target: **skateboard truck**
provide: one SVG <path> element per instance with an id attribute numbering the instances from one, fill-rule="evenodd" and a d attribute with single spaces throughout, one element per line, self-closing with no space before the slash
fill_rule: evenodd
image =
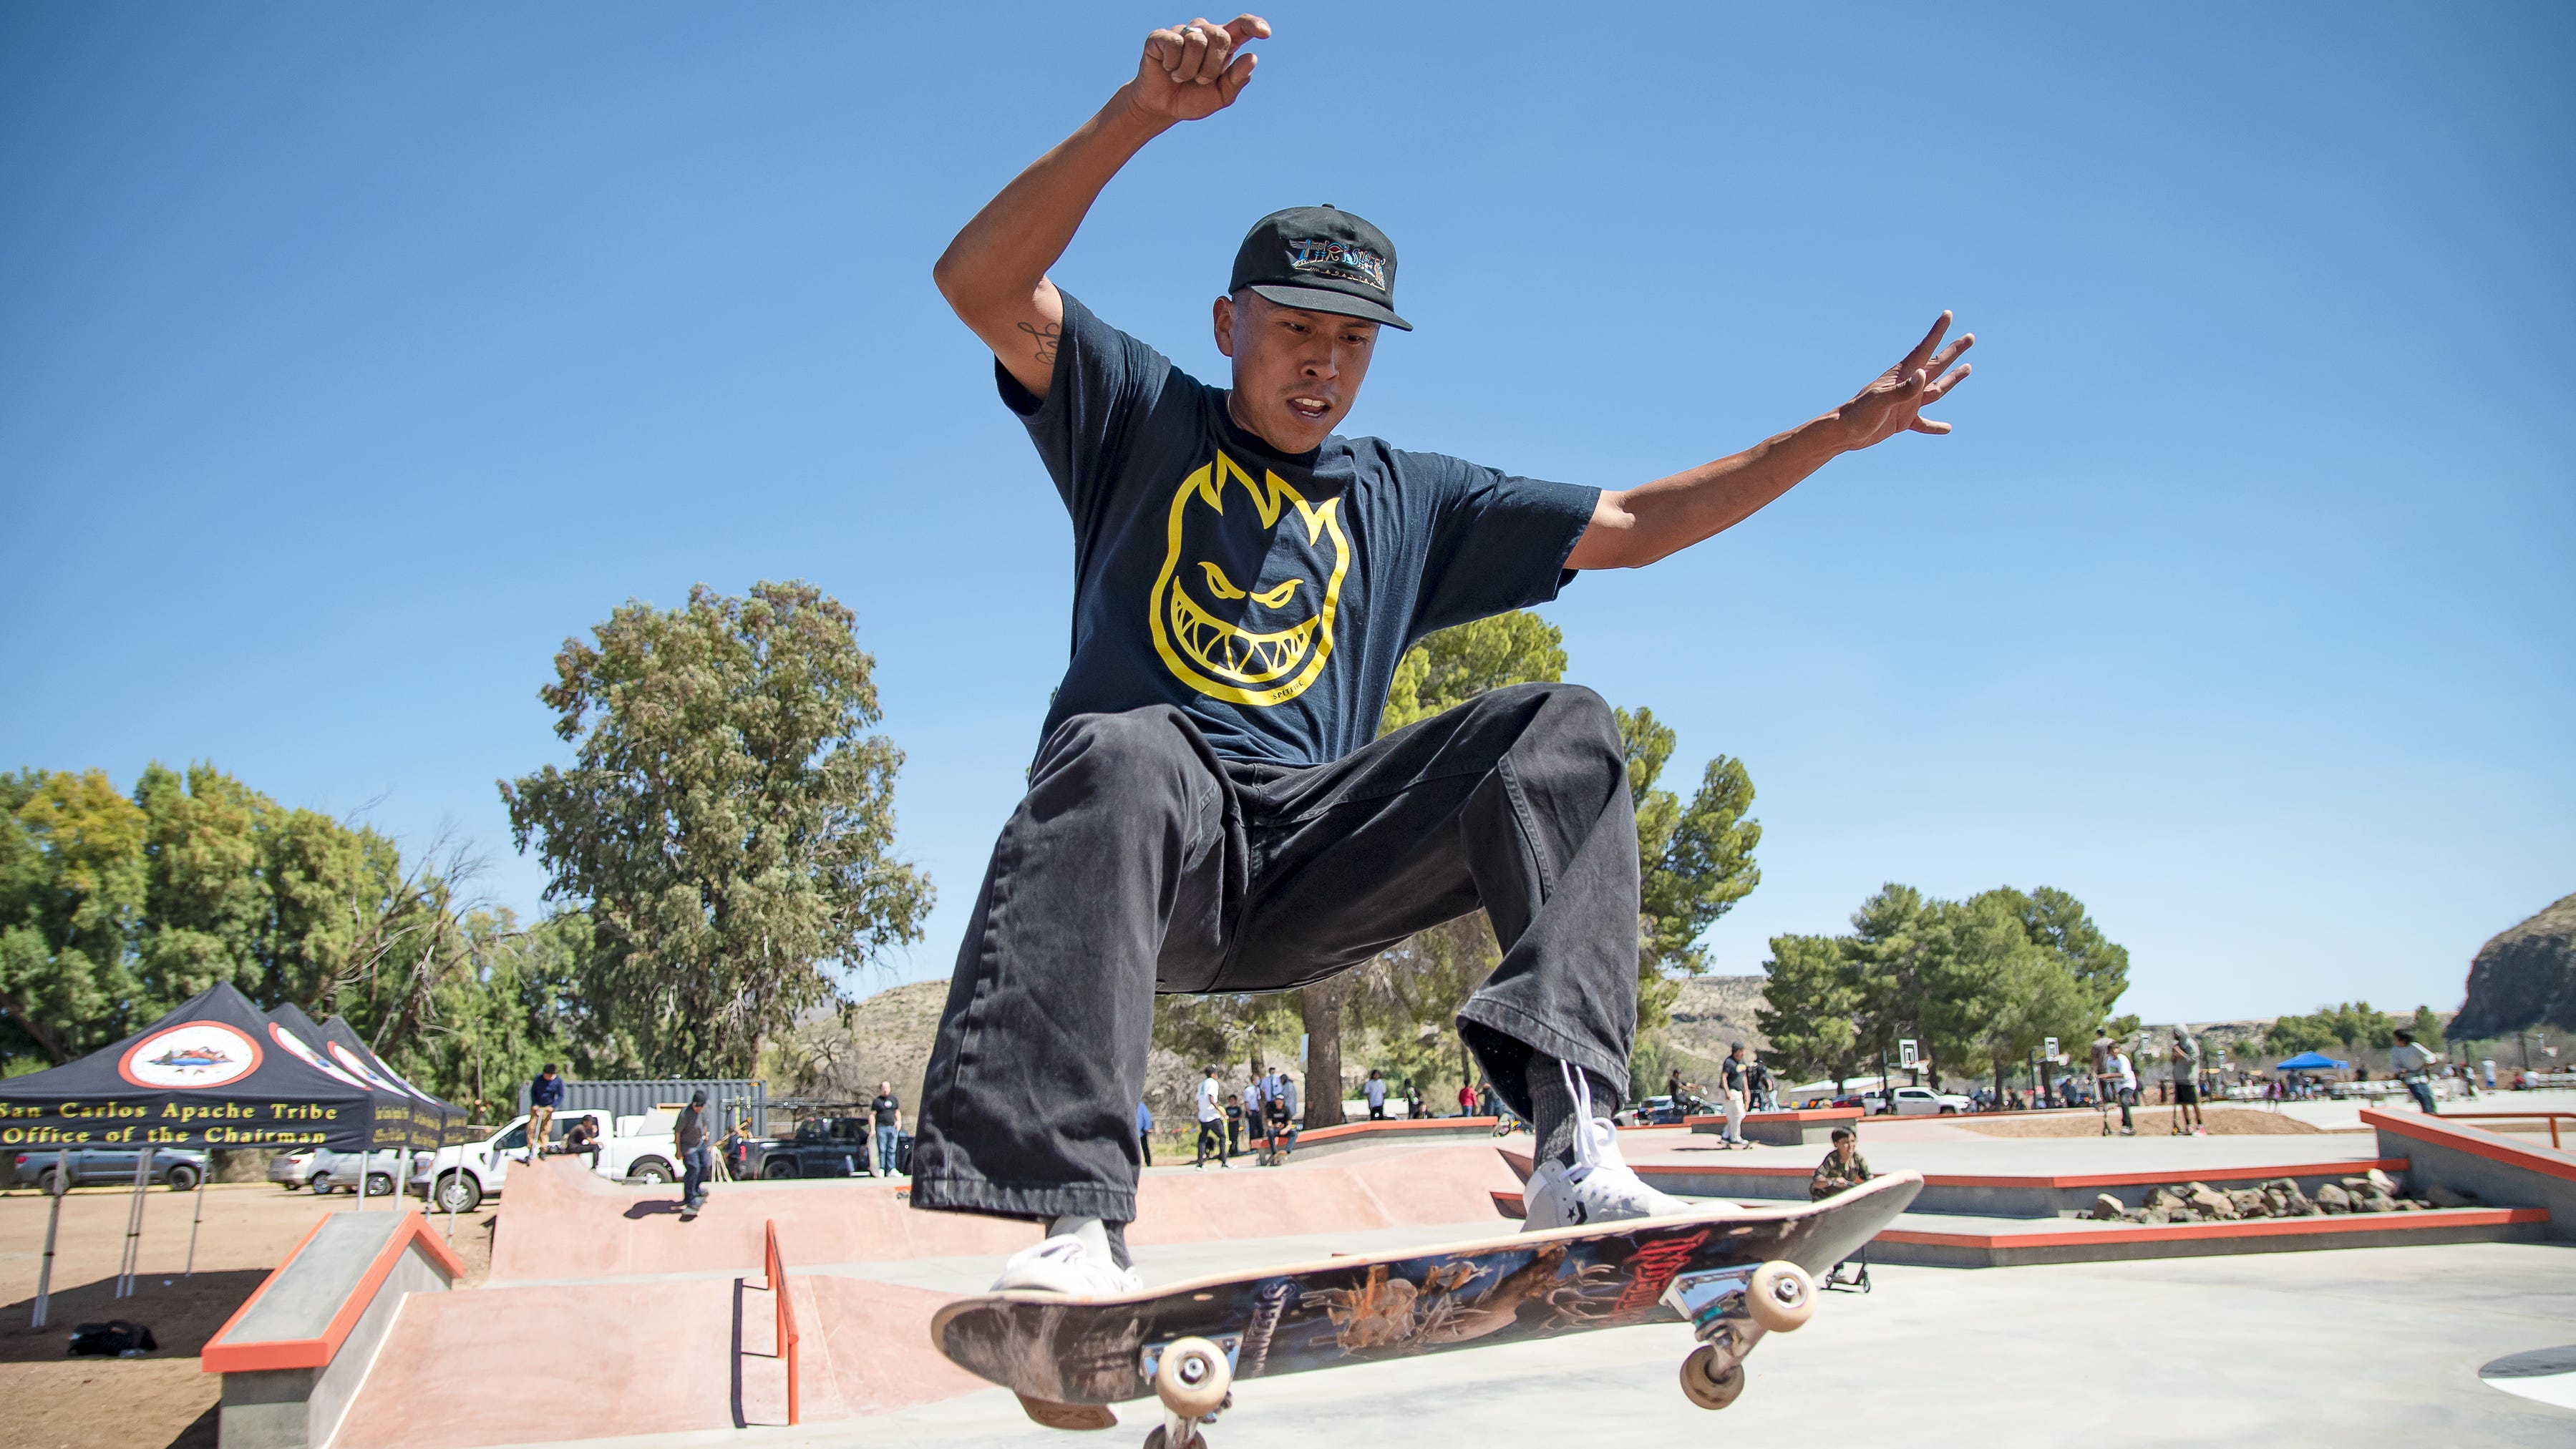
<path id="1" fill-rule="evenodd" d="M 1812 1278 L 1797 1264 L 1774 1259 L 1754 1266 L 1680 1275 L 1667 1288 L 1663 1301 L 1690 1322 L 1700 1345 L 1685 1360 L 1680 1374 L 1684 1395 L 1703 1409 L 1722 1409 L 1733 1402 L 1745 1385 L 1742 1361 L 1769 1331 L 1792 1332 L 1813 1316 L 1816 1290 Z"/>

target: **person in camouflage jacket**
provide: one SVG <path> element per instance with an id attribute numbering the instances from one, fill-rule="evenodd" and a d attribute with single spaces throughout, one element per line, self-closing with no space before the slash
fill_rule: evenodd
<path id="1" fill-rule="evenodd" d="M 1832 1133 L 1833 1149 L 1814 1172 L 1810 1189 L 1811 1201 L 1819 1201 L 1869 1181 L 1874 1174 L 1857 1151 L 1856 1133 L 1848 1126 L 1834 1128 Z"/>

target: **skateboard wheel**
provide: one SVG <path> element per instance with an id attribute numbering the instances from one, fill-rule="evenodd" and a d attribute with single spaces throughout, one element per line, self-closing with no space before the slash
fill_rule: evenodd
<path id="1" fill-rule="evenodd" d="M 1741 1364 L 1730 1364 L 1721 1372 L 1712 1372 L 1719 1357 L 1713 1348 L 1702 1344 L 1684 1360 L 1680 1373 L 1683 1391 L 1693 1404 L 1704 1409 L 1717 1410 L 1727 1407 L 1741 1394 L 1745 1386 L 1745 1377 Z"/>
<path id="2" fill-rule="evenodd" d="M 1230 1390 L 1231 1368 L 1222 1349 L 1205 1338 L 1189 1337 L 1177 1340 L 1163 1350 L 1154 1378 L 1155 1393 L 1167 1410 L 1186 1419 L 1199 1419 L 1221 1408 Z"/>
<path id="3" fill-rule="evenodd" d="M 1745 1290 L 1746 1311 L 1765 1331 L 1790 1332 L 1804 1325 L 1814 1313 L 1816 1289 L 1810 1274 L 1794 1263 L 1776 1260 L 1763 1263 L 1751 1275 Z"/>

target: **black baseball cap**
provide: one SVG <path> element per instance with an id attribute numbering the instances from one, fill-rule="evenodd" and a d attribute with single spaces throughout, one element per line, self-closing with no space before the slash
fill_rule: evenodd
<path id="1" fill-rule="evenodd" d="M 1278 210 L 1255 223 L 1238 250 L 1228 292 L 1248 287 L 1273 304 L 1354 317 L 1405 330 L 1413 328 L 1390 308 L 1397 260 L 1390 239 L 1367 220 L 1328 205 Z"/>

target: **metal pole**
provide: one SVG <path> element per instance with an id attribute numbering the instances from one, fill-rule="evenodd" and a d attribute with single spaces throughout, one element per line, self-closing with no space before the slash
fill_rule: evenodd
<path id="1" fill-rule="evenodd" d="M 371 1146 L 359 1153 L 359 1182 L 357 1189 L 356 1211 L 363 1212 L 366 1208 L 368 1180 L 371 1174 L 373 1150 Z"/>
<path id="2" fill-rule="evenodd" d="M 139 1155 L 130 1199 L 129 1222 L 114 1298 L 132 1297 L 134 1290 L 133 1282 L 139 1262 L 139 1243 L 149 1171 L 154 1149 L 147 1145 Z"/>
<path id="3" fill-rule="evenodd" d="M 62 1201 L 70 1186 L 67 1149 L 58 1149 L 52 1197 L 38 1287 L 33 1309 L 31 1328 L 44 1328 L 47 1322 L 51 1272 L 54 1260 L 56 1240 Z"/>
<path id="4" fill-rule="evenodd" d="M 195 1200 L 189 1248 L 183 1277 L 191 1277 L 193 1273 L 193 1262 L 202 1223 L 204 1199 L 203 1194 L 208 1184 L 202 1175 L 191 1192 Z M 212 1172 L 212 1156 L 210 1152 L 208 1160 L 208 1173 Z"/>

